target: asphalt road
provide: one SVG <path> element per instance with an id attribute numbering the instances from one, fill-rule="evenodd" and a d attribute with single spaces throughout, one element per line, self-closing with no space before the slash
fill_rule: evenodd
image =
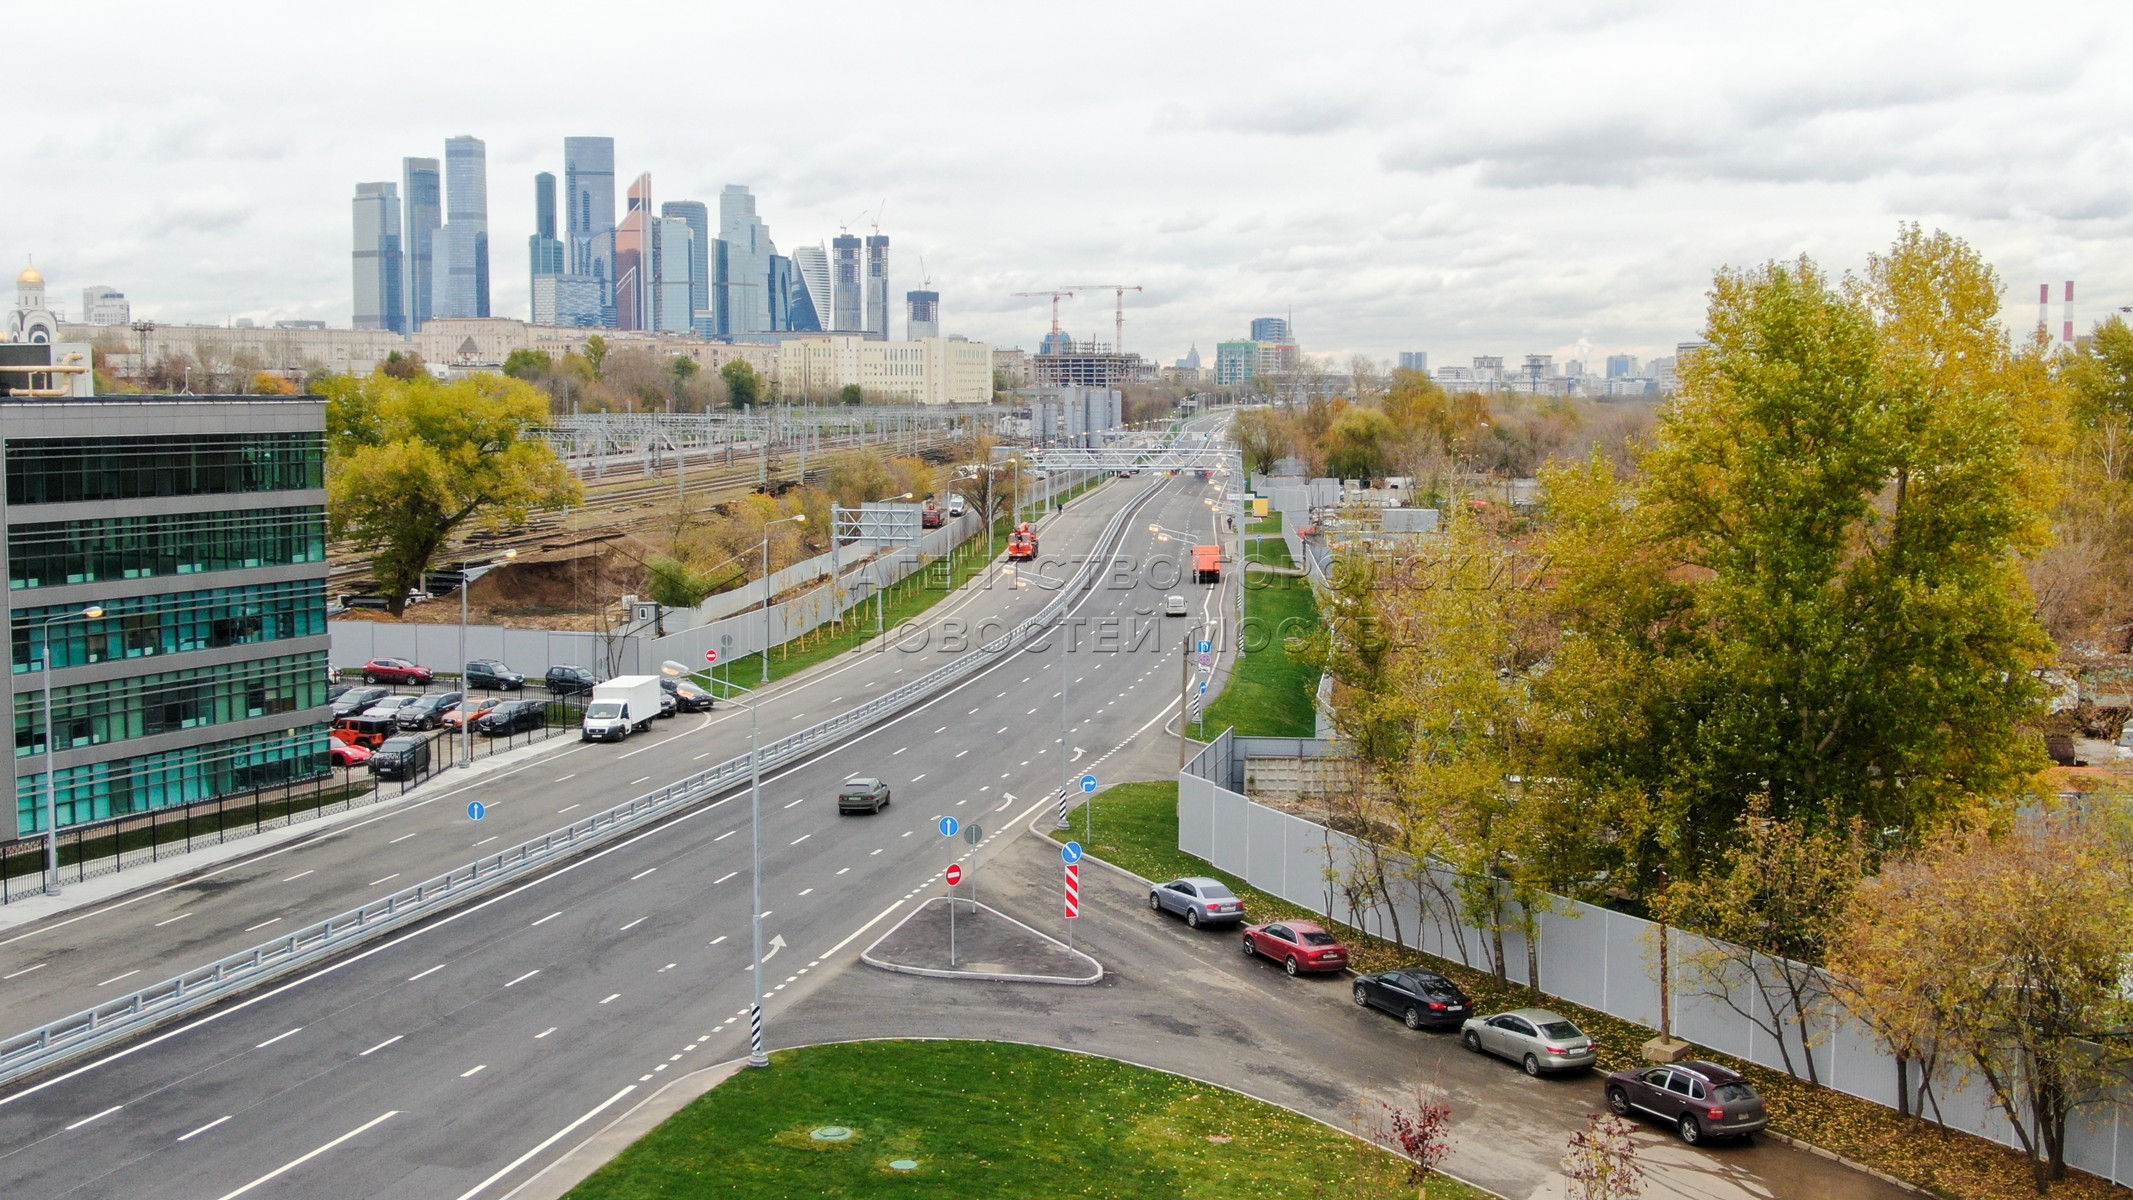
<path id="1" fill-rule="evenodd" d="M 288 1195 L 474 1197 L 500 1195 L 568 1147 L 572 1136 L 676 1069 L 729 1056 L 743 1046 L 750 981 L 750 824 L 745 790 L 333 964 L 0 1099 L 0 1189 L 11 1197 Z M 947 812 L 1001 831 L 1048 804 L 1059 779 L 1060 655 L 1052 638 L 764 785 L 761 834 L 772 1044 L 827 965 L 854 960 L 862 937 L 927 892 L 950 857 L 934 825 Z M 306 870 L 382 889 L 409 849 L 430 842 L 436 866 L 465 860 L 475 839 L 457 798 L 401 810 L 330 840 L 92 916 L 71 944 L 101 965 L 63 964 L 73 982 L 149 962 L 183 965 L 226 947 L 228 934 L 167 946 L 191 927 L 229 930 L 271 916 L 315 918 L 349 903 L 348 887 L 297 897 Z M 1090 592 L 1075 607 L 1075 647 L 1066 664 L 1070 763 L 1077 773 L 1137 754 L 1175 759 L 1159 729 L 1177 702 L 1180 640 L 1189 621 L 1156 617 L 1163 594 L 1182 591 L 1204 612 L 1222 613 L 1232 592 L 1123 574 Z M 657 741 L 542 755 L 519 772 L 475 784 L 493 813 L 527 812 L 526 832 L 557 824 L 572 805 L 612 800 L 692 769 L 746 724 L 723 711 L 719 721 Z M 1169 481 L 1123 547 L 1131 557 L 1163 551 L 1144 524 L 1204 529 L 1211 486 L 1189 478 Z M 838 817 L 832 797 L 852 774 L 880 774 L 896 791 L 881 815 Z M 1048 594 L 1034 587 L 969 601 L 1035 608 Z M 56 978 L 62 967 L 55 940 L 14 942 L 6 952 L 42 951 Z M 1159 638 L 1105 636 L 1137 618 L 1162 630 Z M 802 707 L 827 692 L 849 706 L 862 692 L 817 682 Z M 1059 522 L 1101 523 L 1101 504 Z"/>

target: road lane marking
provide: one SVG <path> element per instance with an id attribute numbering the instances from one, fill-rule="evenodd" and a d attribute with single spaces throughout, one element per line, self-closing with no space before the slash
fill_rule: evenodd
<path id="1" fill-rule="evenodd" d="M 646 776 L 631 781 L 627 786 L 635 786 L 651 779 L 653 776 Z"/>
<path id="2" fill-rule="evenodd" d="M 400 877 L 401 872 L 396 872 L 366 885 L 366 887 L 375 887 L 396 878 Z"/>
<path id="3" fill-rule="evenodd" d="M 715 946 L 726 940 L 731 935 L 721 935 L 706 944 L 709 946 Z"/>
<path id="4" fill-rule="evenodd" d="M 620 993 L 616 993 L 615 992 L 598 1003 L 602 1005 L 607 1004 L 616 999 L 619 998 Z"/>
<path id="5" fill-rule="evenodd" d="M 551 1027 L 534 1036 L 536 1040 L 543 1039 L 556 1031 L 558 1027 Z"/>
<path id="6" fill-rule="evenodd" d="M 424 970 L 408 978 L 408 982 L 412 982 L 417 981 L 444 968 L 446 964 L 441 963 Z"/>
<path id="7" fill-rule="evenodd" d="M 479 1064 L 460 1075 L 460 1078 L 468 1078 L 486 1069 L 487 1064 Z"/>
<path id="8" fill-rule="evenodd" d="M 94 986 L 103 987 L 115 983 L 136 974 L 140 973 L 140 969 L 133 969 L 99 983 Z"/>
<path id="9" fill-rule="evenodd" d="M 1003 734 L 1007 733 L 1010 727 L 1003 727 L 995 732 L 998 734 Z"/>
<path id="10" fill-rule="evenodd" d="M 499 834 L 491 836 L 473 844 L 476 848 L 498 839 Z"/>
<path id="11" fill-rule="evenodd" d="M 892 757 L 904 752 L 910 747 L 903 747 L 892 752 Z"/>
<path id="12" fill-rule="evenodd" d="M 255 1045 L 255 1049 L 264 1048 L 301 1031 L 303 1027 L 297 1027 Z"/>
<path id="13" fill-rule="evenodd" d="M 801 837 L 794 840 L 790 845 L 797 845 L 801 842 L 806 840 L 812 835 L 811 834 L 803 834 Z"/>
<path id="14" fill-rule="evenodd" d="M 581 804 L 573 804 L 561 809 L 557 810 L 557 815 L 561 815 L 569 812 L 582 806 Z"/>
<path id="15" fill-rule="evenodd" d="M 852 868 L 846 867 L 838 870 L 835 874 L 840 876 L 848 872 Z"/>
<path id="16" fill-rule="evenodd" d="M 531 923 L 530 927 L 536 927 L 560 915 L 560 911 L 553 912 Z"/>
<path id="17" fill-rule="evenodd" d="M 903 837 L 908 837 L 912 836 L 912 831 L 906 831 L 900 835 Z"/>
<path id="18" fill-rule="evenodd" d="M 621 927 L 617 932 L 626 932 L 647 919 L 649 916 L 638 918 Z"/>
<path id="19" fill-rule="evenodd" d="M 738 828 L 719 835 L 712 840 L 715 842 L 729 837 L 739 832 Z"/>
<path id="20" fill-rule="evenodd" d="M 535 969 L 516 978 L 504 985 L 507 988 L 515 985 L 540 973 L 540 969 Z"/>
<path id="21" fill-rule="evenodd" d="M 265 927 L 274 923 L 279 922 L 282 918 L 278 916 L 266 920 L 255 925 L 247 927 L 243 932 L 251 932 Z"/>
<path id="22" fill-rule="evenodd" d="M 915 776 L 914 775 L 912 782 L 916 782 L 923 779 L 926 773 L 921 773 Z"/>
<path id="23" fill-rule="evenodd" d="M 396 1035 L 360 1053 L 359 1056 L 366 1056 L 390 1046 L 403 1039 L 404 1035 Z"/>
<path id="24" fill-rule="evenodd" d="M 392 839 L 388 842 L 388 846 L 414 837 L 419 836 L 419 831 L 405 834 L 400 837 Z"/>
<path id="25" fill-rule="evenodd" d="M 967 748 L 966 749 L 958 751 L 954 757 L 959 758 L 965 756 L 969 752 Z"/>
<path id="26" fill-rule="evenodd" d="M 802 797 L 782 806 L 785 809 L 789 809 L 803 802 L 806 797 Z"/>
<path id="27" fill-rule="evenodd" d="M 812 893 L 815 889 L 811 887 L 799 891 L 798 895 L 803 897 Z"/>
<path id="28" fill-rule="evenodd" d="M 44 968 L 47 964 L 41 962 L 32 966 L 25 968 L 4 976 L 0 976 L 0 980 L 12 979 Z"/>
<path id="29" fill-rule="evenodd" d="M 162 927 L 175 922 L 185 919 L 191 915 L 191 912 L 187 912 L 160 922 L 155 923 L 155 927 Z"/>
<path id="30" fill-rule="evenodd" d="M 641 879 L 656 871 L 658 867 L 653 867 L 632 876 L 631 881 Z"/>
<path id="31" fill-rule="evenodd" d="M 878 848 L 872 851 L 871 851 L 869 856 L 873 856 L 882 853 L 885 848 Z"/>
<path id="32" fill-rule="evenodd" d="M 558 778 L 554 782 L 564 782 L 576 777 L 576 773 L 572 773 Z"/>
<path id="33" fill-rule="evenodd" d="M 181 1142 L 186 1141 L 200 1134 L 208 1131 L 231 1119 L 231 1115 L 226 1115 L 219 1118 L 178 1137 L 176 1141 Z"/>
<path id="34" fill-rule="evenodd" d="M 310 1151 L 241 1187 L 222 1196 L 218 1200 L 234 1200 L 293 1170 L 399 1114 L 399 1110 L 392 1110 Z"/>
<path id="35" fill-rule="evenodd" d="M 675 968 L 679 964 L 671 962 L 660 968 L 656 973 L 664 973 Z"/>
<path id="36" fill-rule="evenodd" d="M 934 730 L 936 735 L 946 732 L 948 727 L 944 726 Z"/>
<path id="37" fill-rule="evenodd" d="M 714 885 L 724 882 L 733 878 L 737 875 L 738 871 L 730 871 L 725 875 L 714 881 Z"/>
<path id="38" fill-rule="evenodd" d="M 119 1111 L 125 1106 L 117 1105 L 65 1126 L 65 1131 L 72 1131 Z"/>
<path id="39" fill-rule="evenodd" d="M 316 869 L 308 869 L 294 875 L 284 878 L 282 882 L 292 882 L 314 873 Z"/>

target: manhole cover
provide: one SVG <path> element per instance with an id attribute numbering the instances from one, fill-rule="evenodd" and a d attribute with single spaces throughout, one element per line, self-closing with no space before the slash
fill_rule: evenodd
<path id="1" fill-rule="evenodd" d="M 916 1169 L 919 1165 L 916 1160 L 904 1159 L 893 1160 L 888 1164 L 891 1169 L 899 1171 L 911 1171 Z"/>
<path id="2" fill-rule="evenodd" d="M 821 1141 L 839 1141 L 850 1140 L 853 1136 L 853 1132 L 850 1128 L 839 1126 L 826 1126 L 817 1128 L 811 1131 L 810 1136 L 812 1140 Z"/>

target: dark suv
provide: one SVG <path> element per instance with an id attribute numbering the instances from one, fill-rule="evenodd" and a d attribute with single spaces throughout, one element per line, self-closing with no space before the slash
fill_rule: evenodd
<path id="1" fill-rule="evenodd" d="M 441 725 L 444 714 L 457 706 L 463 698 L 463 693 L 454 691 L 426 694 L 396 710 L 393 717 L 401 728 L 418 730 L 435 728 Z"/>
<path id="2" fill-rule="evenodd" d="M 1673 1064 L 1614 1072 L 1606 1078 L 1606 1097 L 1612 1112 L 1625 1117 L 1639 1110 L 1672 1124 L 1684 1141 L 1693 1145 L 1708 1138 L 1749 1136 L 1768 1125 L 1764 1101 L 1741 1074 L 1711 1062 L 1691 1060 Z"/>
<path id="3" fill-rule="evenodd" d="M 497 660 L 472 660 L 465 664 L 464 679 L 465 687 L 497 691 L 517 691 L 523 688 L 525 676 Z"/>
<path id="4" fill-rule="evenodd" d="M 501 703 L 475 719 L 474 729 L 486 736 L 503 736 L 519 732 L 541 729 L 546 723 L 546 703 L 536 700 L 518 700 Z"/>
<path id="5" fill-rule="evenodd" d="M 400 735 L 388 739 L 375 750 L 367 761 L 368 768 L 377 779 L 417 780 L 428 771 L 431 759 L 430 739 L 417 735 Z"/>
<path id="6" fill-rule="evenodd" d="M 572 665 L 558 665 L 549 667 L 545 677 L 545 685 L 551 695 L 560 696 L 581 693 L 590 693 L 595 685 L 596 679 L 592 672 L 584 668 Z"/>

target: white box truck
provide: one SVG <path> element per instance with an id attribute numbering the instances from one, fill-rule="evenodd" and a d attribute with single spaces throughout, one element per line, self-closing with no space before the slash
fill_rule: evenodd
<path id="1" fill-rule="evenodd" d="M 619 676 L 594 686 L 583 718 L 582 735 L 584 740 L 623 741 L 632 731 L 643 731 L 660 712 L 662 690 L 657 676 Z"/>

